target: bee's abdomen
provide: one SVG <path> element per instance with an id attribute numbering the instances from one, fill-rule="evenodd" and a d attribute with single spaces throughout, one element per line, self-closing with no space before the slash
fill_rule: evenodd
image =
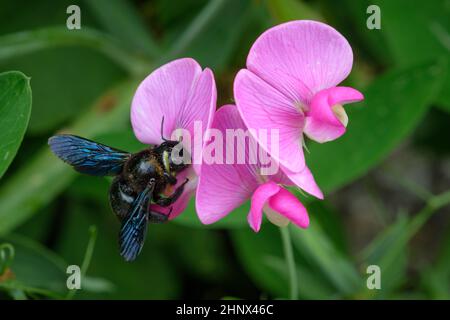
<path id="1" fill-rule="evenodd" d="M 110 204 L 112 209 L 120 221 L 121 221 L 126 217 L 130 210 L 131 206 L 135 199 L 137 194 L 133 190 L 133 189 L 128 183 L 122 176 L 119 176 L 114 179 L 112 184 L 110 188 L 109 195 Z"/>

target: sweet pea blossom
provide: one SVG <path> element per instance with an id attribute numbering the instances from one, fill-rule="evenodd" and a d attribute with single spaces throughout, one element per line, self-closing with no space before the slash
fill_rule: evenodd
<path id="1" fill-rule="evenodd" d="M 251 199 L 251 208 L 248 214 L 248 222 L 251 228 L 256 232 L 260 230 L 263 212 L 267 215 L 268 219 L 273 223 L 281 226 L 285 225 L 290 221 L 302 228 L 308 227 L 309 219 L 306 209 L 298 199 L 282 186 L 291 186 L 295 184 L 280 170 L 274 174 L 269 176 L 261 174 L 262 165 L 260 161 L 249 162 L 251 152 L 257 152 L 250 147 L 258 145 L 245 140 L 234 139 L 233 141 L 227 141 L 222 151 L 224 157 L 230 150 L 234 156 L 237 150 L 247 150 L 245 162 L 240 164 L 235 162 L 228 164 L 202 163 L 196 196 L 196 208 L 200 221 L 205 224 L 211 224 L 224 217 L 234 209 L 243 204 L 246 200 Z M 247 130 L 235 105 L 225 105 L 216 112 L 211 128 L 219 130 L 224 136 L 227 130 Z M 324 198 L 308 169 L 306 168 L 298 175 L 297 180 L 302 182 L 303 189 L 309 193 L 319 198 Z M 243 147 L 238 143 L 243 143 L 249 145 Z"/>
<path id="2" fill-rule="evenodd" d="M 197 62 L 190 58 L 183 58 L 168 63 L 153 71 L 139 86 L 133 98 L 131 109 L 131 121 L 134 133 L 138 140 L 145 144 L 157 145 L 162 143 L 161 128 L 162 119 L 164 118 L 162 134 L 165 138 L 170 138 L 175 131 L 179 129 L 187 130 L 194 138 L 194 122 L 197 126 L 200 124 L 202 136 L 210 126 L 216 107 L 216 86 L 212 71 L 207 68 L 203 70 Z M 185 186 L 185 191 L 173 205 L 170 219 L 179 215 L 186 207 L 197 186 L 197 176 L 193 166 L 189 167 L 177 175 L 177 187 L 189 177 L 189 181 Z M 155 211 L 168 213 L 168 209 L 152 204 L 151 206 Z M 191 141 L 183 140 L 183 144 L 194 145 Z M 196 154 L 201 154 L 201 151 Z"/>
<path id="3" fill-rule="evenodd" d="M 280 143 L 278 155 L 273 155 L 280 163 L 283 170 L 290 176 L 305 169 L 305 161 L 303 152 L 304 134 L 314 140 L 321 143 L 333 140 L 345 134 L 348 118 L 342 105 L 348 103 L 363 100 L 363 95 L 353 88 L 336 86 L 345 79 L 351 71 L 353 59 L 352 49 L 346 39 L 333 28 L 323 23 L 312 21 L 292 21 L 272 28 L 263 33 L 251 47 L 246 64 L 247 68 L 239 71 L 234 81 L 234 94 L 237 107 L 246 126 L 250 128 L 272 130 L 279 130 Z M 262 141 L 255 136 L 258 142 L 270 154 L 272 141 Z"/>

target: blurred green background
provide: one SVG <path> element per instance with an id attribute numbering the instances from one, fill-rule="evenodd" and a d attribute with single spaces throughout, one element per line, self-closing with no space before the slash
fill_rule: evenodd
<path id="1" fill-rule="evenodd" d="M 132 152 L 144 147 L 134 139 L 129 122 L 130 101 L 138 83 L 155 68 L 175 58 L 190 56 L 214 70 L 218 88 L 218 106 L 233 102 L 232 84 L 235 73 L 245 65 L 245 59 L 252 42 L 266 29 L 281 22 L 298 19 L 320 20 L 333 26 L 349 40 L 355 55 L 353 72 L 345 83 L 364 92 L 365 102 L 347 106 L 350 120 L 348 131 L 343 138 L 323 145 L 308 143 L 307 161 L 325 194 L 325 201 L 316 201 L 301 194 L 297 194 L 307 205 L 313 224 L 306 231 L 290 227 L 298 275 L 299 299 L 450 299 L 450 159 L 449 155 L 450 119 L 450 74 L 449 70 L 450 30 L 450 1 L 371 0 L 317 1 L 275 0 L 147 0 L 59 0 L 0 0 L 0 198 L 0 297 L 6 299 L 46 298 L 105 299 L 234 298 L 288 298 L 290 285 L 279 229 L 267 222 L 258 235 L 250 231 L 245 218 L 248 206 L 239 209 L 217 224 L 206 227 L 199 223 L 192 203 L 180 217 L 168 224 L 151 226 L 143 252 L 135 263 L 125 263 L 118 254 L 117 237 L 119 226 L 109 207 L 107 194 L 110 180 L 78 175 L 50 153 L 45 141 L 56 132 L 71 132 Z M 82 290 L 68 294 L 66 287 L 66 267 L 73 264 L 83 266 Z M 81 9 L 81 30 L 66 30 L 67 6 L 77 4 Z M 381 290 L 367 290 L 367 266 L 374 264 L 381 267 Z M 366 28 L 367 6 L 377 4 L 381 11 L 381 30 Z"/>

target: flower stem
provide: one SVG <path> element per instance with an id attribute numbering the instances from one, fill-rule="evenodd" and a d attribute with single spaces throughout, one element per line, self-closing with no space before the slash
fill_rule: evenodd
<path id="1" fill-rule="evenodd" d="M 283 246 L 286 262 L 288 269 L 289 274 L 290 290 L 290 299 L 295 301 L 298 297 L 298 283 L 297 272 L 294 257 L 291 239 L 288 225 L 285 227 L 280 227 L 281 235 Z"/>
<path id="2" fill-rule="evenodd" d="M 3 243 L 5 244 L 0 244 L 0 276 L 2 276 L 7 270 L 10 265 L 14 259 L 15 252 L 14 248 L 11 244 L 7 243 Z"/>
<path id="3" fill-rule="evenodd" d="M 440 194 L 431 196 L 427 202 L 426 206 L 418 213 L 414 217 L 411 221 L 409 225 L 409 238 L 412 238 L 421 228 L 435 212 L 444 207 L 450 204 L 450 190 L 448 190 Z"/>
<path id="4" fill-rule="evenodd" d="M 97 230 L 96 226 L 91 226 L 89 229 L 89 240 L 81 267 L 81 276 L 83 280 L 85 277 L 92 258 L 95 245 L 97 237 Z M 77 290 L 70 290 L 72 291 L 68 291 L 68 293 L 65 300 L 69 300 L 73 299 Z"/>

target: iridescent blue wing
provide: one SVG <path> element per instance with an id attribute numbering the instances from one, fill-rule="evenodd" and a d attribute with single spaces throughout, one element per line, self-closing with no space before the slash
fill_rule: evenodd
<path id="1" fill-rule="evenodd" d="M 65 162 L 71 165 L 78 171 L 82 173 L 97 176 L 116 175 L 120 173 L 123 167 L 124 162 L 130 155 L 130 154 L 87 139 L 72 135 L 56 135 L 49 138 L 48 143 L 53 153 Z"/>
<path id="2" fill-rule="evenodd" d="M 152 196 L 154 187 L 154 180 L 152 179 L 146 189 L 138 195 L 132 205 L 130 212 L 124 220 L 120 232 L 119 237 L 120 255 L 127 261 L 134 261 L 141 251 L 145 240 L 148 222 L 148 216 L 149 202 Z"/>

